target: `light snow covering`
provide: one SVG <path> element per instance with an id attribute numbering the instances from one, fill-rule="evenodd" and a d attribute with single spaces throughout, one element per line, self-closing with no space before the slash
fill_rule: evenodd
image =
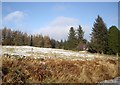
<path id="1" fill-rule="evenodd" d="M 116 83 L 116 85 L 120 85 L 120 77 L 116 77 L 116 78 L 108 80 L 105 80 L 99 83 Z"/>
<path id="2" fill-rule="evenodd" d="M 90 60 L 94 59 L 95 56 L 96 58 L 96 54 L 91 54 L 84 51 L 77 52 L 73 51 L 66 50 L 60 49 L 46 48 L 33 47 L 29 46 L 2 46 L 2 50 L 3 52 L 1 53 L 6 54 L 12 55 L 27 56 L 25 57 L 31 56 L 32 58 L 32 55 L 35 59 L 40 58 L 61 58 L 70 59 L 70 58 L 74 60 L 79 59 L 86 58 L 86 60 Z"/>
<path id="3" fill-rule="evenodd" d="M 99 56 L 96 54 L 92 54 L 85 52 L 87 51 L 82 51 L 78 52 L 66 50 L 61 49 L 45 48 L 34 47 L 28 46 L 2 46 L 2 48 L 0 48 L 0 54 L 10 54 L 8 55 L 23 57 L 23 56 L 28 57 L 35 58 L 33 59 L 46 58 L 61 58 L 65 59 L 78 60 L 83 60 L 81 61 L 88 60 L 92 60 L 96 57 L 97 57 Z M 100 82 L 101 83 L 118 83 L 118 85 L 120 85 L 120 77 L 116 77 L 115 79 L 107 80 Z M 101 56 L 100 56 L 99 57 L 103 57 Z"/>

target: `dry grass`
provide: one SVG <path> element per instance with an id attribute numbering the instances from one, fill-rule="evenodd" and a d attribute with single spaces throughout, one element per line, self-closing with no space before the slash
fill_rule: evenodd
<path id="1" fill-rule="evenodd" d="M 108 59 L 110 58 L 105 59 L 97 58 L 93 60 L 89 61 L 85 60 L 86 61 L 76 60 L 68 60 L 56 58 L 57 59 L 47 59 L 43 60 L 39 59 L 40 60 L 30 59 L 23 59 L 11 58 L 7 58 L 3 56 L 2 62 L 2 66 L 3 76 L 2 78 L 4 83 L 16 83 L 14 82 L 21 83 L 42 83 L 40 82 L 49 83 L 97 83 L 101 81 L 113 78 L 118 76 L 118 60 L 116 59 Z"/>

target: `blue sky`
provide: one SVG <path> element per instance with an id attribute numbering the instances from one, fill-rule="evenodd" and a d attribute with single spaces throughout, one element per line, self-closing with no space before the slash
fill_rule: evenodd
<path id="1" fill-rule="evenodd" d="M 118 18 L 118 26 L 120 31 L 120 22 L 119 24 L 120 20 L 120 1 L 118 4 L 118 11 L 119 9 L 118 14 L 119 17 Z"/>
<path id="2" fill-rule="evenodd" d="M 93 25 L 94 22 L 97 17 L 97 15 L 100 15 L 102 17 L 108 28 L 113 25 L 116 25 L 118 28 L 118 3 L 116 2 L 66 2 L 68 3 L 62 2 L 15 2 L 3 2 L 2 5 L 2 15 L 3 27 L 5 26 L 9 28 L 23 31 L 31 34 L 35 34 L 40 33 L 38 34 L 48 35 L 52 38 L 57 39 L 55 40 L 65 39 L 67 38 L 69 29 L 72 26 L 76 28 L 79 26 L 77 25 L 81 25 L 85 33 L 85 35 L 84 37 L 89 40 L 90 40 L 90 35 Z"/>

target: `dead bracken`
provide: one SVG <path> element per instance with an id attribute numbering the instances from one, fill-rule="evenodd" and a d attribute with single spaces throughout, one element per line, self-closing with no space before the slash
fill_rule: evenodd
<path id="1" fill-rule="evenodd" d="M 40 60 L 33 59 L 27 60 L 29 59 L 23 59 L 7 57 L 3 57 L 5 56 L 3 54 L 2 61 L 2 71 L 3 75 L 2 77 L 3 83 L 40 83 L 44 82 L 45 83 L 96 83 L 101 82 L 101 81 L 110 79 L 114 78 L 118 76 L 117 67 L 118 69 L 118 60 L 116 59 L 113 60 L 108 58 L 104 59 L 97 58 L 93 60 L 89 61 L 85 60 L 86 61 L 78 60 L 68 60 L 56 58 L 57 59 L 43 59 L 45 60 L 38 59 Z"/>

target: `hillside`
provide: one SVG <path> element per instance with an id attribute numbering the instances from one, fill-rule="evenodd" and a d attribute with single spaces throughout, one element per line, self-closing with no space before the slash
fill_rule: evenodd
<path id="1" fill-rule="evenodd" d="M 114 56 L 112 56 L 96 54 L 86 53 L 88 52 L 82 51 L 78 52 L 60 49 L 44 48 L 33 47 L 27 46 L 3 46 L 2 49 L 3 50 L 2 61 L 3 81 L 5 83 L 13 83 L 17 82 L 22 83 L 42 83 L 40 82 L 49 83 L 97 83 L 114 78 L 118 76 L 118 58 Z"/>

